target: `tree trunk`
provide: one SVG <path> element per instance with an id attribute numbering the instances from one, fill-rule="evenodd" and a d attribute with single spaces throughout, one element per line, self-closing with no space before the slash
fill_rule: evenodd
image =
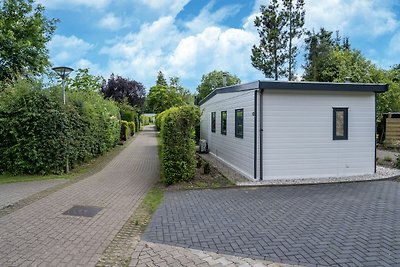
<path id="1" fill-rule="evenodd" d="M 277 50 L 277 42 L 275 38 L 274 43 L 274 72 L 275 80 L 278 80 L 278 65 Z"/>
<path id="2" fill-rule="evenodd" d="M 288 74 L 288 80 L 291 81 L 292 79 L 292 43 L 293 34 L 292 31 L 292 3 L 290 3 L 289 12 L 289 50 L 288 55 L 289 59 Z"/>

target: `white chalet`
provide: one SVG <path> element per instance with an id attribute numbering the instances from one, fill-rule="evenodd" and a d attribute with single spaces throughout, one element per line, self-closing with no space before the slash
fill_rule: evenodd
<path id="1" fill-rule="evenodd" d="M 275 179 L 293 179 L 346 176 L 366 174 L 373 174 L 376 170 L 376 93 L 388 91 L 388 85 L 384 84 L 335 83 L 305 82 L 257 81 L 250 83 L 220 88 L 216 89 L 200 102 L 200 106 L 203 111 L 201 122 L 200 136 L 207 141 L 210 153 L 250 179 L 262 180 Z"/>

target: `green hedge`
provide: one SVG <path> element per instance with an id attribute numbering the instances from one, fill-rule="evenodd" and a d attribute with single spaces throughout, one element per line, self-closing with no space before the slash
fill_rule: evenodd
<path id="1" fill-rule="evenodd" d="M 130 122 L 128 122 L 128 126 L 130 130 L 130 134 L 132 137 L 135 133 L 137 129 L 136 130 L 136 126 L 134 122 L 132 121 Z"/>
<path id="2" fill-rule="evenodd" d="M 43 90 L 40 84 L 35 84 L 25 81 L 19 81 L 14 87 L 5 89 L 0 95 L 0 172 L 6 172 L 16 174 L 36 174 L 61 173 L 65 171 L 66 162 L 68 158 L 70 168 L 105 152 L 117 144 L 120 135 L 119 116 L 119 110 L 114 102 L 103 99 L 98 93 L 85 91 L 67 91 L 67 104 L 63 105 L 61 97 L 61 91 L 59 87 Z"/>
<path id="3" fill-rule="evenodd" d="M 163 182 L 167 184 L 172 184 L 181 181 L 186 181 L 192 178 L 195 172 L 196 166 L 194 132 L 195 125 L 199 123 L 200 115 L 200 111 L 198 107 L 192 106 L 183 106 L 169 109 L 159 114 L 158 119 L 160 120 L 161 128 L 161 151 L 163 174 Z"/>
<path id="4" fill-rule="evenodd" d="M 155 122 L 156 127 L 159 132 L 161 129 L 162 120 L 164 115 L 169 110 L 166 110 L 156 115 Z"/>

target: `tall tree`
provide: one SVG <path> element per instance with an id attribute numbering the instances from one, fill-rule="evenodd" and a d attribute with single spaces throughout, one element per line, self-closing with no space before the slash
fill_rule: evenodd
<path id="1" fill-rule="evenodd" d="M 299 39 L 303 33 L 305 12 L 304 9 L 304 0 L 283 0 L 283 6 L 280 8 L 278 0 L 271 0 L 269 6 L 260 6 L 261 15 L 256 17 L 254 23 L 257 28 L 260 39 L 259 46 L 253 45 L 251 59 L 254 67 L 262 71 L 266 77 L 277 80 L 283 76 L 293 80 L 296 60 L 298 53 L 298 49 L 294 41 Z"/>
<path id="2" fill-rule="evenodd" d="M 215 70 L 211 72 L 202 76 L 200 84 L 196 87 L 197 93 L 197 101 L 201 101 L 203 99 L 210 93 L 215 89 L 219 87 L 223 87 L 223 76 L 224 72 Z M 231 74 L 228 72 L 226 72 L 226 85 L 228 86 L 238 84 L 242 83 L 241 82 L 241 80 L 235 75 Z"/>
<path id="3" fill-rule="evenodd" d="M 307 37 L 305 39 L 306 51 L 305 55 L 304 74 L 303 76 L 305 80 L 310 81 L 322 81 L 322 70 L 326 68 L 331 51 L 333 50 L 335 46 L 337 41 L 333 40 L 332 36 L 333 32 L 325 30 L 324 28 L 320 28 L 320 31 L 317 33 L 309 31 L 306 33 Z"/>
<path id="4" fill-rule="evenodd" d="M 34 0 L 3 0 L 0 6 L 0 81 L 6 82 L 10 82 L 21 76 L 34 76 L 43 73 L 46 67 L 50 65 L 46 44 L 51 38 L 56 28 L 57 19 L 47 19 L 44 15 L 44 6 L 38 5 L 34 8 Z"/>
<path id="5" fill-rule="evenodd" d="M 105 81 L 103 77 L 101 76 L 94 76 L 96 75 L 89 74 L 89 69 L 87 68 L 83 68 L 85 69 L 78 69 L 76 72 L 76 76 L 73 78 L 68 77 L 66 81 L 67 81 L 68 86 L 66 86 L 70 89 L 77 90 L 91 91 L 95 91 L 97 92 L 101 90 L 102 86 Z"/>
<path id="6" fill-rule="evenodd" d="M 164 76 L 163 72 L 161 71 L 159 71 L 157 76 L 156 85 L 167 86 L 168 86 L 167 81 Z"/>
<path id="7" fill-rule="evenodd" d="M 170 83 L 165 85 L 164 84 L 165 78 L 161 79 L 159 78 L 164 76 L 161 70 L 158 74 L 155 86 L 151 87 L 148 95 L 146 99 L 146 107 L 147 111 L 152 111 L 156 113 L 160 113 L 163 111 L 172 107 L 180 106 L 189 104 L 193 104 L 193 98 L 189 91 L 179 84 L 179 77 L 170 77 Z"/>
<path id="8" fill-rule="evenodd" d="M 133 107 L 140 108 L 138 109 L 142 110 L 144 103 L 146 92 L 144 86 L 139 82 L 111 74 L 110 78 L 109 78 L 107 83 L 103 87 L 101 91 L 105 98 L 111 98 L 118 102 L 122 103 L 122 102 L 126 101 Z"/>
<path id="9" fill-rule="evenodd" d="M 289 81 L 293 79 L 293 75 L 295 68 L 296 58 L 298 54 L 298 49 L 294 42 L 294 41 L 302 36 L 305 21 L 304 0 L 295 0 L 297 1 L 289 0 L 283 0 L 284 12 L 287 21 L 288 33 L 288 46 L 287 50 L 288 68 L 288 77 Z"/>
<path id="10" fill-rule="evenodd" d="M 266 78 L 273 78 L 277 81 L 280 76 L 285 75 L 286 71 L 284 65 L 286 57 L 287 37 L 285 29 L 285 24 L 286 24 L 284 12 L 279 9 L 278 0 L 271 0 L 268 7 L 261 5 L 260 9 L 261 15 L 255 18 L 254 23 L 256 27 L 260 38 L 259 46 L 253 45 L 251 58 L 252 64 L 254 67 L 262 71 Z"/>

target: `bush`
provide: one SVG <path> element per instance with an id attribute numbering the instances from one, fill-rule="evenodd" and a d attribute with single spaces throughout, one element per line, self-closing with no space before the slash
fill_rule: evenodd
<path id="1" fill-rule="evenodd" d="M 163 175 L 163 181 L 167 184 L 172 184 L 181 181 L 186 181 L 192 178 L 195 172 L 196 166 L 196 161 L 194 135 L 194 126 L 199 122 L 200 116 L 200 111 L 198 107 L 192 106 L 184 106 L 171 108 L 163 112 L 159 119 L 161 122 L 161 151 Z"/>
<path id="2" fill-rule="evenodd" d="M 130 131 L 130 135 L 133 136 L 135 134 L 136 128 L 135 124 L 132 120 L 131 122 L 128 122 L 128 126 Z"/>
<path id="3" fill-rule="evenodd" d="M 127 104 L 119 104 L 121 119 L 122 120 L 129 122 L 134 122 L 136 117 L 137 117 L 137 113 L 136 112 L 132 107 Z"/>
<path id="4" fill-rule="evenodd" d="M 121 126 L 120 137 L 120 141 L 127 141 L 131 135 L 131 133 L 129 125 L 127 121 L 121 120 Z"/>
<path id="5" fill-rule="evenodd" d="M 149 116 L 144 116 L 143 114 L 141 117 L 141 121 L 144 126 L 147 125 L 149 125 L 155 122 L 153 122 L 153 117 Z"/>
<path id="6" fill-rule="evenodd" d="M 9 172 L 15 174 L 35 174 L 62 173 L 65 169 L 67 158 L 71 167 L 86 161 L 108 150 L 117 144 L 120 132 L 119 123 L 119 110 L 114 102 L 103 99 L 98 93 L 87 91 L 68 91 L 67 96 L 67 104 L 63 105 L 61 97 L 61 88 L 57 87 L 44 90 L 40 84 L 24 81 L 18 81 L 15 86 L 7 88 L 0 95 L 0 172 Z"/>
<path id="7" fill-rule="evenodd" d="M 167 112 L 169 110 L 166 110 L 156 115 L 155 122 L 156 127 L 159 132 L 161 130 L 161 126 L 163 118 L 163 117 Z"/>

